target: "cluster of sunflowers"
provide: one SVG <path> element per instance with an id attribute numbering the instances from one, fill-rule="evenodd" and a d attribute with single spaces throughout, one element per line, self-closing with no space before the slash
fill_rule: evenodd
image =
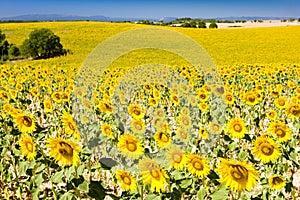
<path id="1" fill-rule="evenodd" d="M 123 29 L 128 29 L 130 25 L 118 25 L 118 29 L 103 23 L 68 23 L 42 23 L 61 32 L 68 32 L 62 38 L 75 49 L 74 56 L 60 58 L 44 61 L 31 61 L 17 64 L 0 65 L 0 184 L 1 198 L 30 199 L 112 199 L 274 199 L 298 199 L 300 191 L 300 81 L 300 66 L 296 64 L 248 65 L 231 65 L 222 67 L 209 78 L 205 71 L 191 66 L 140 66 L 132 68 L 117 67 L 118 63 L 104 71 L 100 78 L 92 76 L 94 72 L 80 71 L 75 67 L 96 43 Z M 238 31 L 242 36 L 245 32 L 252 33 L 255 38 L 264 34 L 283 35 L 257 29 L 233 30 L 213 30 L 179 29 L 206 45 L 213 43 L 206 38 L 214 37 L 232 42 Z M 240 54 L 239 60 L 247 62 L 242 55 L 248 55 L 249 48 L 241 48 L 245 53 L 235 50 L 234 55 L 228 55 L 227 47 L 221 48 L 221 53 L 215 51 L 224 63 L 233 61 Z M 89 48 L 82 49 L 83 44 L 79 42 L 82 33 L 78 31 L 87 26 L 92 31 L 93 37 L 89 37 Z M 278 33 L 288 28 L 290 37 L 295 37 L 294 31 L 297 27 L 274 28 Z M 258 61 L 267 62 L 275 60 L 272 56 L 266 59 L 264 53 L 257 53 Z M 291 61 L 294 57 L 289 48 L 285 48 Z M 15 24 L 14 26 L 26 27 L 30 29 L 28 24 Z M 281 43 L 286 44 L 289 37 L 285 36 Z M 251 40 L 244 40 L 246 47 Z M 267 51 L 261 47 L 257 51 Z M 76 25 L 76 31 L 70 31 Z M 73 41 L 73 35 L 79 38 Z M 278 55 L 278 51 L 274 51 L 274 56 Z"/>

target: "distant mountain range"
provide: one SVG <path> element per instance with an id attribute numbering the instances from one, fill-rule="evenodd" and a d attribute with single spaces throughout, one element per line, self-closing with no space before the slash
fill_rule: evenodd
<path id="1" fill-rule="evenodd" d="M 31 14 L 29 15 L 24 15 L 9 17 L 0 18 L 0 21 L 80 21 L 78 20 L 85 21 L 89 20 L 92 21 L 114 22 L 121 21 L 130 21 L 134 22 L 135 21 L 148 19 L 150 21 L 161 21 L 168 22 L 173 21 L 177 19 L 176 17 L 151 18 L 139 18 L 117 17 L 108 17 L 99 15 L 95 16 L 85 16 L 69 15 L 47 14 Z M 241 17 L 222 17 L 214 18 L 212 19 L 221 20 L 279 20 L 292 18 L 294 17 L 259 17 L 261 16 L 247 17 L 243 16 Z M 206 18 L 201 18 L 204 19 Z"/>

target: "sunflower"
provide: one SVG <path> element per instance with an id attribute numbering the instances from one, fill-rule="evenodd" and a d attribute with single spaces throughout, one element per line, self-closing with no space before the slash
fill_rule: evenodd
<path id="1" fill-rule="evenodd" d="M 284 123 L 280 121 L 273 121 L 275 122 L 271 122 L 267 131 L 268 132 L 272 134 L 277 137 L 280 143 L 285 142 L 286 142 L 291 139 L 291 130 L 289 126 L 288 126 Z"/>
<path id="2" fill-rule="evenodd" d="M 257 97 L 257 93 L 254 91 L 248 91 L 247 93 L 246 91 L 244 98 L 243 98 L 245 103 L 248 105 L 252 106 L 257 104 L 259 101 L 259 99 Z"/>
<path id="3" fill-rule="evenodd" d="M 15 115 L 14 121 L 18 128 L 22 133 L 32 133 L 36 128 L 35 122 L 33 116 L 29 114 L 21 113 Z"/>
<path id="4" fill-rule="evenodd" d="M 46 146 L 49 150 L 49 155 L 50 157 L 54 157 L 58 164 L 62 166 L 74 165 L 74 166 L 78 164 L 80 161 L 78 154 L 80 150 L 80 147 L 75 143 L 71 141 L 60 138 L 49 138 L 48 137 Z"/>
<path id="5" fill-rule="evenodd" d="M 164 119 L 165 118 L 155 117 L 151 122 L 152 126 L 157 130 L 159 130 L 163 128 L 165 124 Z"/>
<path id="6" fill-rule="evenodd" d="M 160 99 L 161 97 L 161 92 L 155 88 L 154 88 L 152 92 L 154 98 L 156 99 Z"/>
<path id="7" fill-rule="evenodd" d="M 197 94 L 198 98 L 201 102 L 205 102 L 209 99 L 209 95 L 205 92 L 198 92 Z"/>
<path id="8" fill-rule="evenodd" d="M 150 97 L 149 99 L 148 97 L 148 101 L 149 105 L 154 107 L 158 106 L 158 100 L 155 98 Z"/>
<path id="9" fill-rule="evenodd" d="M 228 122 L 227 127 L 227 131 L 229 132 L 232 137 L 237 138 L 243 138 L 246 132 L 246 127 L 244 121 L 240 118 L 233 118 Z"/>
<path id="10" fill-rule="evenodd" d="M 112 128 L 110 124 L 104 123 L 103 125 L 102 123 L 101 130 L 103 135 L 104 135 L 109 139 L 113 137 L 113 135 Z"/>
<path id="11" fill-rule="evenodd" d="M 121 170 L 117 170 L 119 171 L 116 171 L 116 178 L 122 189 L 127 190 L 125 191 L 130 191 L 132 192 L 136 190 L 137 186 L 136 180 L 129 172 Z"/>
<path id="12" fill-rule="evenodd" d="M 176 135 L 178 138 L 179 139 L 184 142 L 188 142 L 189 140 L 189 135 L 186 129 L 179 127 L 178 127 L 176 131 Z"/>
<path id="13" fill-rule="evenodd" d="M 129 158 L 135 159 L 144 154 L 144 150 L 141 143 L 140 139 L 132 135 L 125 133 L 119 137 L 119 140 L 117 145 L 123 155 Z"/>
<path id="14" fill-rule="evenodd" d="M 41 94 L 40 93 L 39 90 L 35 88 L 32 88 L 29 90 L 32 95 L 32 96 L 37 97 Z"/>
<path id="15" fill-rule="evenodd" d="M 228 160 L 221 158 L 220 159 L 221 163 L 217 171 L 220 175 L 221 176 L 220 180 L 221 184 L 225 182 L 227 187 L 230 187 L 230 189 L 238 191 L 241 191 L 245 189 L 249 191 L 251 191 L 254 186 L 256 185 L 257 181 L 259 178 L 258 174 L 254 167 L 250 165 L 245 161 L 241 162 L 233 160 Z"/>
<path id="16" fill-rule="evenodd" d="M 144 159 L 139 161 L 138 168 L 139 166 L 140 173 L 143 179 L 143 182 L 146 184 L 150 184 L 150 190 L 158 192 L 163 191 L 161 192 L 165 191 L 165 190 L 167 186 L 167 179 L 169 178 L 164 169 L 155 161 L 148 158 L 146 158 Z"/>
<path id="17" fill-rule="evenodd" d="M 288 117 L 293 118 L 300 118 L 300 104 L 292 103 L 287 107 L 286 112 L 288 116 Z"/>
<path id="18" fill-rule="evenodd" d="M 159 108 L 154 112 L 154 116 L 162 118 L 166 117 L 165 116 L 165 112 L 163 108 Z"/>
<path id="19" fill-rule="evenodd" d="M 180 103 L 180 99 L 175 93 L 171 93 L 170 97 L 169 97 L 172 103 L 173 102 L 177 107 Z"/>
<path id="20" fill-rule="evenodd" d="M 282 176 L 276 175 L 274 175 L 270 177 L 269 180 L 269 184 L 272 189 L 280 190 L 281 188 L 285 187 L 286 183 Z"/>
<path id="21" fill-rule="evenodd" d="M 287 107 L 288 99 L 285 97 L 281 96 L 279 97 L 276 99 L 275 99 L 274 103 L 276 107 L 282 109 Z"/>
<path id="22" fill-rule="evenodd" d="M 176 169 L 183 169 L 186 162 L 186 157 L 184 153 L 179 147 L 175 146 L 171 146 L 171 147 L 166 153 L 166 158 L 169 164 Z"/>
<path id="23" fill-rule="evenodd" d="M 280 156 L 281 155 L 279 146 L 277 145 L 273 139 L 266 137 L 259 137 L 254 143 L 253 147 L 252 152 L 256 158 L 257 157 L 260 160 L 264 162 L 268 162 L 277 160 Z"/>
<path id="24" fill-rule="evenodd" d="M 157 144 L 160 148 L 164 148 L 168 146 L 171 143 L 172 139 L 170 135 L 168 134 L 166 130 L 162 129 L 162 130 L 157 131 L 154 136 L 154 138 Z"/>
<path id="25" fill-rule="evenodd" d="M 210 171 L 210 168 L 208 164 L 207 163 L 206 159 L 199 156 L 200 155 L 193 154 L 189 154 L 186 156 L 186 160 L 187 168 L 190 173 L 195 175 L 199 177 L 204 177 L 208 175 Z"/>
<path id="26" fill-rule="evenodd" d="M 200 138 L 204 140 L 208 138 L 208 133 L 205 128 L 201 127 L 202 128 L 199 128 L 198 132 L 200 137 L 202 137 Z"/>
<path id="27" fill-rule="evenodd" d="M 7 92 L 2 90 L 2 92 L 0 89 L 0 98 L 2 98 L 5 102 L 9 102 L 10 101 L 10 97 L 8 93 Z"/>
<path id="28" fill-rule="evenodd" d="M 131 124 L 131 129 L 133 133 L 142 134 L 145 132 L 145 124 L 142 120 L 138 120 L 134 119 L 132 120 L 130 126 Z"/>
<path id="29" fill-rule="evenodd" d="M 192 125 L 192 123 L 191 119 L 189 115 L 180 114 L 178 118 L 179 125 L 185 129 L 190 129 Z"/>
<path id="30" fill-rule="evenodd" d="M 223 96 L 224 101 L 225 99 L 226 104 L 231 105 L 234 103 L 235 99 L 235 98 L 232 92 L 228 91 L 227 90 Z"/>
<path id="31" fill-rule="evenodd" d="M 76 139 L 80 139 L 80 134 L 75 122 L 73 119 L 72 115 L 64 110 L 62 115 L 61 118 L 62 124 L 64 127 L 67 134 L 74 134 L 74 136 Z"/>
<path id="32" fill-rule="evenodd" d="M 27 134 L 22 134 L 20 139 L 19 142 L 19 146 L 20 144 L 22 154 L 26 156 L 28 160 L 33 160 L 35 158 L 36 154 L 36 149 L 35 144 L 30 136 L 26 135 Z"/>
<path id="33" fill-rule="evenodd" d="M 52 100 L 46 100 L 43 102 L 44 108 L 45 111 L 50 113 L 53 112 L 53 107 L 51 101 Z"/>
<path id="34" fill-rule="evenodd" d="M 54 94 L 53 92 L 51 96 L 52 98 L 55 102 L 60 103 L 62 102 L 62 97 L 60 92 L 54 92 Z"/>
<path id="35" fill-rule="evenodd" d="M 140 105 L 136 104 L 130 104 L 128 107 L 128 112 L 132 117 L 132 118 L 136 119 L 140 119 L 144 118 L 144 114 L 145 112 L 141 109 Z"/>
<path id="36" fill-rule="evenodd" d="M 275 120 L 277 117 L 277 112 L 275 110 L 271 110 L 266 114 L 268 119 L 271 120 Z"/>
<path id="37" fill-rule="evenodd" d="M 98 105 L 96 107 L 100 109 L 100 111 L 108 114 L 112 113 L 112 106 L 110 102 L 106 100 L 100 100 L 98 103 Z"/>
<path id="38" fill-rule="evenodd" d="M 198 106 L 199 108 L 202 112 L 207 112 L 208 110 L 208 104 L 203 102 L 201 104 L 200 102 Z"/>
<path id="39" fill-rule="evenodd" d="M 221 125 L 216 122 L 213 121 L 209 123 L 209 131 L 212 133 L 217 134 L 221 134 L 221 133 L 223 129 Z"/>

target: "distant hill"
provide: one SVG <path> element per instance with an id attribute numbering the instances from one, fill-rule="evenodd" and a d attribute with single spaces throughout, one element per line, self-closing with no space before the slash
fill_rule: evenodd
<path id="1" fill-rule="evenodd" d="M 10 17 L 0 18 L 1 21 L 76 21 L 80 20 L 85 21 L 89 20 L 92 21 L 102 21 L 107 22 L 112 21 L 116 22 L 117 21 L 136 21 L 145 19 L 143 18 L 131 18 L 123 17 L 125 18 L 112 17 L 114 18 L 99 15 L 97 16 L 86 16 L 68 15 L 48 14 L 49 15 L 43 14 L 32 14 L 28 15 L 23 15 Z M 151 21 L 155 21 L 159 19 L 157 19 L 148 19 Z"/>
<path id="2" fill-rule="evenodd" d="M 27 15 L 24 15 L 9 17 L 0 18 L 0 21 L 80 21 L 78 20 L 86 21 L 90 20 L 91 21 L 102 21 L 107 22 L 130 21 L 135 22 L 135 21 L 148 19 L 150 21 L 158 21 L 169 22 L 173 21 L 177 19 L 176 17 L 172 17 L 152 18 L 139 18 L 117 17 L 108 17 L 100 15 L 94 16 L 85 16 L 69 15 L 47 14 L 31 14 Z M 257 16 L 251 17 L 243 16 L 241 17 L 222 17 L 214 18 L 212 19 L 221 20 L 279 20 L 292 18 L 294 17 L 263 17 Z M 206 18 L 201 18 L 204 19 Z"/>

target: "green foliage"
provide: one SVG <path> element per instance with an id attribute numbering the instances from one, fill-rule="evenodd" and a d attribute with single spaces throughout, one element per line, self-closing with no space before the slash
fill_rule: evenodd
<path id="1" fill-rule="evenodd" d="M 11 46 L 8 51 L 9 58 L 12 59 L 17 57 L 21 55 L 20 50 L 16 45 L 11 45 Z"/>
<path id="2" fill-rule="evenodd" d="M 218 25 L 214 22 L 212 22 L 209 26 L 209 28 L 218 28 Z"/>
<path id="3" fill-rule="evenodd" d="M 24 56 L 31 57 L 34 59 L 36 59 L 49 58 L 68 54 L 67 53 L 67 52 L 64 48 L 63 50 L 63 46 L 60 42 L 60 38 L 56 35 L 49 29 L 44 28 L 38 29 L 37 29 L 31 32 L 29 36 L 29 39 L 26 39 L 23 43 L 21 49 L 21 51 Z"/>

